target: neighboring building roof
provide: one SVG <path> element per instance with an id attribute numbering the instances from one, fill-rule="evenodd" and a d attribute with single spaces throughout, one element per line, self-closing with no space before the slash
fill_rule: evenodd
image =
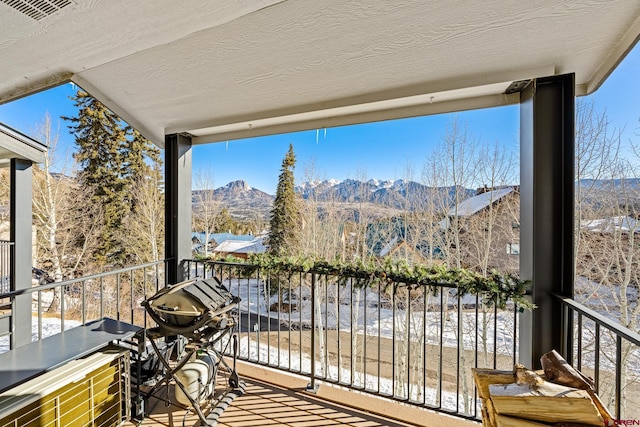
<path id="1" fill-rule="evenodd" d="M 456 215 L 460 217 L 466 216 L 470 216 L 488 207 L 489 205 L 498 201 L 515 190 L 511 187 L 483 192 L 480 194 L 469 198 L 459 203 L 457 209 L 455 206 L 450 209 L 448 213 L 449 216 L 454 216 Z"/>
<path id="2" fill-rule="evenodd" d="M 17 158 L 29 160 L 36 163 L 41 163 L 44 159 L 44 154 L 47 150 L 47 146 L 0 122 L 0 163 L 6 162 L 12 158 Z"/>
<path id="3" fill-rule="evenodd" d="M 580 224 L 581 229 L 593 232 L 602 233 L 612 233 L 615 231 L 619 231 L 623 233 L 635 233 L 640 232 L 640 221 L 628 216 L 615 216 L 606 218 L 590 220 L 583 220 Z"/>
<path id="4" fill-rule="evenodd" d="M 256 237 L 250 234 L 248 235 L 236 235 L 232 233 L 214 233 L 210 235 L 210 241 L 213 240 L 218 244 L 220 244 L 226 241 L 240 241 L 247 242 L 255 240 Z"/>
<path id="5" fill-rule="evenodd" d="M 240 253 L 244 254 L 255 253 L 263 253 L 266 251 L 266 247 L 263 243 L 262 239 L 255 239 L 251 241 L 237 241 L 229 240 L 225 241 L 217 246 L 213 251 L 219 253 Z"/>
<path id="6" fill-rule="evenodd" d="M 387 255 L 395 248 L 398 243 L 398 239 L 399 240 L 397 236 L 394 236 L 387 244 L 383 246 L 378 255 L 381 257 L 383 257 Z"/>
<path id="7" fill-rule="evenodd" d="M 234 235 L 236 234 L 225 232 L 227 233 L 210 233 L 208 237 L 209 237 L 209 243 L 213 241 L 218 245 L 228 240 L 237 241 L 242 241 L 246 242 L 255 240 L 257 237 L 250 234 L 246 235 Z M 198 242 L 202 243 L 205 239 L 205 232 L 192 232 L 192 240 L 196 238 Z"/>

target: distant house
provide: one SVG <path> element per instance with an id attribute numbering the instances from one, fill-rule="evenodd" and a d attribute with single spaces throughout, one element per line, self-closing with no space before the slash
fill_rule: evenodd
<path id="1" fill-rule="evenodd" d="M 634 233 L 634 234 L 640 232 L 640 220 L 638 220 L 628 216 L 614 216 L 605 218 L 589 220 L 584 220 L 580 222 L 580 228 L 584 231 L 605 234 L 610 234 L 618 232 L 623 234 Z"/>
<path id="2" fill-rule="evenodd" d="M 213 250 L 214 254 L 219 257 L 223 257 L 230 255 L 240 258 L 246 259 L 250 254 L 257 253 L 262 253 L 266 252 L 266 246 L 263 238 L 255 238 L 251 241 L 235 240 L 227 240 L 216 246 Z"/>
<path id="3" fill-rule="evenodd" d="M 458 251 L 461 256 L 461 261 L 464 267 L 476 269 L 488 260 L 487 267 L 507 271 L 517 271 L 519 262 L 520 247 L 519 242 L 519 188 L 515 186 L 489 189 L 485 187 L 478 189 L 476 195 L 466 199 L 448 210 L 447 216 L 440 221 L 439 228 L 445 237 L 449 251 Z M 456 231 L 456 239 L 452 239 L 452 231 Z"/>
<path id="4" fill-rule="evenodd" d="M 399 217 L 395 217 L 388 220 L 369 224 L 367 228 L 366 243 L 371 255 L 380 258 L 391 258 L 397 260 L 405 260 L 409 262 L 418 264 L 432 261 L 440 258 L 442 252 L 436 243 L 438 240 L 425 235 L 424 230 L 418 230 L 417 225 L 410 224 L 406 224 L 404 218 Z"/>
<path id="5" fill-rule="evenodd" d="M 451 224 L 451 220 L 457 216 L 459 219 L 470 218 L 477 214 L 487 210 L 492 205 L 496 205 L 509 196 L 517 192 L 516 187 L 507 187 L 503 188 L 491 190 L 484 188 L 478 189 L 476 195 L 464 200 L 456 206 L 451 207 L 448 212 L 446 217 L 439 224 L 441 229 L 445 230 L 449 228 Z"/>
<path id="6" fill-rule="evenodd" d="M 388 257 L 395 260 L 405 260 L 410 263 L 423 263 L 428 261 L 427 253 L 420 250 L 426 247 L 423 245 L 414 245 L 410 244 L 405 240 L 401 240 L 398 236 L 394 236 L 390 242 L 384 246 L 378 254 L 380 258 Z M 438 249 L 434 251 L 434 256 L 430 260 L 438 259 L 439 250 Z"/>
<path id="7" fill-rule="evenodd" d="M 195 254 L 205 254 L 205 243 L 208 247 L 208 253 L 213 253 L 215 248 L 228 241 L 237 242 L 250 242 L 255 240 L 257 237 L 251 234 L 245 235 L 236 235 L 230 232 L 222 233 L 208 233 L 208 241 L 206 233 L 202 232 L 192 232 L 192 252 Z"/>

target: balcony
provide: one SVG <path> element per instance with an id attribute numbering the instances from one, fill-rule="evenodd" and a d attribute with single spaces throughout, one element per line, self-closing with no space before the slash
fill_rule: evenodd
<path id="1" fill-rule="evenodd" d="M 217 276 L 234 295 L 242 299 L 233 315 L 237 318 L 239 343 L 238 370 L 247 383 L 246 394 L 234 400 L 218 419 L 219 425 L 251 425 L 255 422 L 282 425 L 424 425 L 424 420 L 459 425 L 480 420 L 480 404 L 471 375 L 471 367 L 511 369 L 519 356 L 519 310 L 510 303 L 504 310 L 484 305 L 478 296 L 457 296 L 452 289 L 444 286 L 432 294 L 411 283 L 390 282 L 386 288 L 364 286 L 359 278 L 317 271 L 268 273 L 252 265 L 206 261 L 186 261 L 191 275 L 203 278 Z M 47 335 L 106 317 L 145 327 L 154 326 L 139 303 L 165 285 L 165 262 L 158 262 L 0 295 L 11 300 L 27 293 L 32 300 L 33 340 L 41 340 Z M 559 297 L 568 326 L 559 330 L 572 352 L 571 364 L 594 378 L 602 399 L 619 420 L 638 418 L 640 391 L 636 381 L 640 341 L 638 335 L 569 299 Z M 166 407 L 162 396 L 153 395 L 147 402 L 148 414 L 142 425 L 168 425 L 183 418 L 197 422 L 197 417 L 174 404 Z M 219 342 L 218 350 L 232 356 L 228 342 Z M 55 298 L 59 298 L 58 310 L 51 312 L 47 310 Z M 228 378 L 222 377 L 215 384 L 223 390 Z M 2 351 L 9 350 L 6 339 Z"/>
<path id="2" fill-rule="evenodd" d="M 41 341 L 46 333 L 61 333 L 105 316 L 144 327 L 151 326 L 140 302 L 166 284 L 175 284 L 194 273 L 218 276 L 244 300 L 238 309 L 241 370 L 247 376 L 261 374 L 289 389 L 274 372 L 299 379 L 302 388 L 320 398 L 329 390 L 348 390 L 350 404 L 361 406 L 361 396 L 372 396 L 377 412 L 393 407 L 393 416 L 438 413 L 428 424 L 442 425 L 479 420 L 478 402 L 469 373 L 470 366 L 509 367 L 517 360 L 534 366 L 542 353 L 556 347 L 577 367 L 594 377 L 598 390 L 618 419 L 637 419 L 638 335 L 573 302 L 574 278 L 575 97 L 594 92 L 638 41 L 640 25 L 638 2 L 578 2 L 572 6 L 547 0 L 526 8 L 517 2 L 480 2 L 457 5 L 450 2 L 300 2 L 269 0 L 238 4 L 195 1 L 191 8 L 175 8 L 171 2 L 67 1 L 0 1 L 2 28 L 12 29 L 1 33 L 0 102 L 7 102 L 68 82 L 81 86 L 165 151 L 165 261 L 59 283 L 31 287 L 32 165 L 42 162 L 47 147 L 0 125 L 0 160 L 11 166 L 11 288 L 0 296 L 10 307 L 0 323 L 4 349 L 18 349 Z M 443 287 L 432 299 L 411 283 L 391 283 L 391 291 L 374 288 L 357 289 L 357 279 L 308 270 L 279 281 L 282 298 L 267 300 L 274 286 L 268 275 L 258 269 L 246 276 L 235 274 L 236 266 L 218 264 L 196 266 L 182 261 L 190 257 L 192 146 L 242 138 L 505 105 L 520 105 L 521 166 L 520 276 L 532 282 L 530 298 L 538 309 L 520 314 L 515 307 L 488 310 L 477 301 L 460 299 Z M 115 351 L 97 359 L 111 370 L 130 376 L 126 354 Z M 128 399 L 114 402 L 131 413 Z M 36 413 L 50 408 L 35 404 Z"/>

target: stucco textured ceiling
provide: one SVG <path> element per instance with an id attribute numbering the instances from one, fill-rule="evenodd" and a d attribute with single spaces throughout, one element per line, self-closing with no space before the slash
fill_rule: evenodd
<path id="1" fill-rule="evenodd" d="M 555 74 L 575 72 L 577 94 L 593 92 L 636 42 L 640 33 L 640 3 L 636 0 L 541 0 L 527 3 L 520 0 L 453 1 L 449 0 L 372 0 L 364 1 L 194 0 L 179 4 L 171 0 L 74 0 L 70 6 L 36 22 L 0 2 L 0 103 L 71 79 L 98 98 L 160 145 L 166 133 L 183 132 L 192 134 L 197 143 L 294 130 L 516 103 L 519 95 L 503 93 L 510 82 Z"/>

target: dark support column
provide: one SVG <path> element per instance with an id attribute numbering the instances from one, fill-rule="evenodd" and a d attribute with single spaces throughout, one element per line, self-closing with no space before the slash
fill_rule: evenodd
<path id="1" fill-rule="evenodd" d="M 553 349 L 562 353 L 567 360 L 571 360 L 571 328 L 567 324 L 569 319 L 563 316 L 561 305 L 549 293 L 555 293 L 573 298 L 574 270 L 574 202 L 575 86 L 573 74 L 535 79 L 521 94 L 520 126 L 521 130 L 521 162 L 520 177 L 521 188 L 520 277 L 532 281 L 532 299 L 538 308 L 522 314 L 520 324 L 520 362 L 528 367 L 540 368 L 540 356 Z"/>
<path id="2" fill-rule="evenodd" d="M 10 282 L 12 291 L 28 289 L 32 286 L 32 190 L 32 162 L 28 160 L 12 159 L 10 174 L 11 193 L 10 212 L 10 237 L 14 244 L 14 248 L 11 257 L 11 267 Z M 31 342 L 31 324 L 32 320 L 31 305 L 31 294 L 16 296 L 13 301 L 12 310 L 12 323 L 11 348 L 22 346 Z"/>
<path id="3" fill-rule="evenodd" d="M 190 138 L 182 135 L 173 134 L 165 136 L 165 258 L 169 260 L 168 264 L 167 279 L 169 284 L 174 284 L 184 280 L 188 277 L 187 267 L 182 261 L 191 258 L 191 218 L 192 200 L 191 196 L 192 146 Z"/>

